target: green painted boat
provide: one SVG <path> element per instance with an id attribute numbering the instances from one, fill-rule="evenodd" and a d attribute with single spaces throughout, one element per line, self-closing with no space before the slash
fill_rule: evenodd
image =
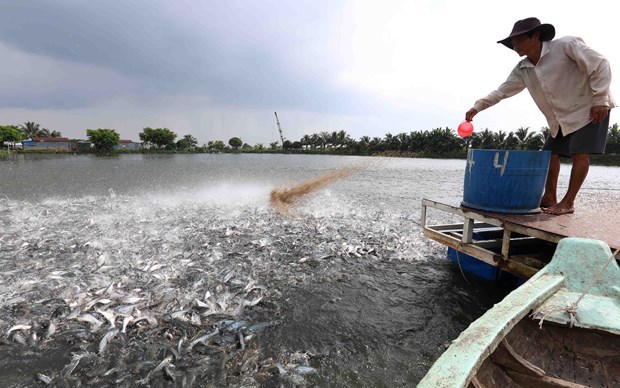
<path id="1" fill-rule="evenodd" d="M 475 321 L 458 337 L 434 364 L 419 384 L 419 388 L 456 387 L 620 387 L 620 268 L 607 244 L 598 240 L 575 238 L 565 238 L 558 244 L 552 261 L 534 276 Z"/>

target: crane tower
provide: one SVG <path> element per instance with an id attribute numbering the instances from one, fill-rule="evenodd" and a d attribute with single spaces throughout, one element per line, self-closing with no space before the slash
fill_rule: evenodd
<path id="1" fill-rule="evenodd" d="M 277 124 L 280 137 L 281 141 L 281 145 L 284 146 L 284 140 L 283 133 L 281 129 L 280 123 L 278 117 L 277 112 L 274 112 L 276 118 L 276 122 Z"/>

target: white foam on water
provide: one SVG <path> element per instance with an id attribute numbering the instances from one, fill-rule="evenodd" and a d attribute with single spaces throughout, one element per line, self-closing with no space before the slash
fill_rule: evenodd
<path id="1" fill-rule="evenodd" d="M 269 194 L 271 187 L 267 185 L 248 184 L 228 182 L 220 182 L 218 183 L 205 185 L 197 188 L 180 188 L 171 192 L 166 192 L 150 193 L 145 195 L 149 200 L 171 206 L 188 205 L 186 204 L 232 207 L 245 206 L 252 205 L 261 207 L 267 205 Z"/>

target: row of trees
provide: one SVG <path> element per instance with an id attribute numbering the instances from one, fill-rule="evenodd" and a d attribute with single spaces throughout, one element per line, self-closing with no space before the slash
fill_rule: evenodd
<path id="1" fill-rule="evenodd" d="M 145 147 L 163 150 L 175 150 L 204 152 L 225 151 L 227 148 L 223 141 L 211 141 L 202 147 L 198 147 L 198 141 L 193 135 L 187 135 L 175 142 L 177 134 L 167 128 L 156 128 L 146 127 L 139 133 L 139 137 Z M 87 134 L 88 138 L 93 145 L 96 152 L 101 153 L 109 153 L 120 143 L 120 135 L 113 129 L 98 129 L 96 130 L 88 129 Z M 243 142 L 239 137 L 233 137 L 228 141 L 229 146 L 234 149 L 238 149 L 244 146 L 252 148 Z"/>
<path id="2" fill-rule="evenodd" d="M 477 132 L 464 139 L 458 136 L 454 130 L 447 127 L 433 129 L 429 131 L 416 131 L 394 135 L 387 133 L 383 138 L 363 136 L 358 140 L 352 139 L 345 131 L 321 132 L 303 136 L 300 140 L 295 142 L 285 141 L 284 148 L 294 150 L 331 150 L 337 152 L 349 151 L 348 153 L 363 155 L 370 155 L 382 152 L 399 152 L 405 154 L 434 155 L 453 154 L 465 151 L 469 147 L 483 149 L 540 150 L 551 131 L 545 126 L 539 131 L 531 131 L 529 127 L 522 127 L 513 132 L 498 131 L 494 132 L 487 129 Z M 620 132 L 618 124 L 615 124 L 608 129 L 607 153 L 620 153 Z"/>
<path id="3" fill-rule="evenodd" d="M 62 136 L 60 132 L 54 130 L 52 131 L 46 128 L 41 127 L 40 124 L 33 122 L 29 122 L 19 125 L 12 125 L 0 126 L 3 136 L 11 139 L 5 140 L 6 141 L 12 141 L 16 142 L 25 139 L 37 137 L 60 137 Z"/>
<path id="4" fill-rule="evenodd" d="M 200 152 L 224 152 L 230 150 L 249 152 L 264 152 L 284 150 L 291 152 L 315 152 L 369 155 L 385 152 L 398 152 L 402 154 L 421 155 L 451 155 L 464 152 L 468 147 L 484 149 L 501 149 L 534 150 L 540 149 L 549 133 L 549 129 L 544 127 L 539 131 L 532 131 L 527 127 L 522 127 L 513 132 L 481 130 L 464 139 L 458 136 L 455 131 L 447 127 L 423 131 L 404 132 L 394 135 L 387 133 L 383 138 L 363 136 L 358 140 L 354 139 L 344 130 L 330 132 L 324 131 L 304 136 L 298 141 L 285 140 L 281 146 L 278 142 L 269 143 L 269 148 L 260 143 L 253 146 L 243 142 L 238 136 L 230 138 L 227 145 L 221 140 L 210 141 L 199 148 L 197 139 L 192 135 L 186 135 L 177 141 L 177 134 L 167 128 L 156 128 L 146 127 L 138 135 L 146 148 Z M 27 122 L 19 126 L 0 126 L 0 142 L 16 142 L 37 136 L 60 136 L 59 132 L 48 130 L 33 122 Z M 113 150 L 120 142 L 120 135 L 113 129 L 87 129 L 86 134 L 97 152 L 107 153 Z M 609 127 L 606 153 L 620 153 L 620 131 L 617 123 Z"/>
<path id="5" fill-rule="evenodd" d="M 253 149 L 253 147 L 246 144 L 238 137 L 233 137 L 228 140 L 228 147 L 222 140 L 210 141 L 201 147 L 198 147 L 198 140 L 192 135 L 186 135 L 176 142 L 177 134 L 167 128 L 156 128 L 146 127 L 139 134 L 140 139 L 146 148 L 150 148 L 170 150 L 200 151 L 204 152 L 221 151 L 226 151 L 229 147 L 236 150 L 241 148 L 248 149 Z M 33 122 L 27 122 L 22 125 L 10 125 L 0 126 L 0 145 L 5 142 L 14 143 L 27 139 L 39 137 L 61 137 L 61 133 L 56 131 L 50 131 Z M 103 153 L 110 153 L 120 142 L 120 135 L 113 129 L 87 129 L 86 134 L 88 139 L 93 145 L 96 152 Z M 257 145 L 258 149 L 264 150 L 263 145 Z"/>

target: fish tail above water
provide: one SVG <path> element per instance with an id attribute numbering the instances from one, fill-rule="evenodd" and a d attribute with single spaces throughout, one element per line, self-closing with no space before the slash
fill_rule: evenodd
<path id="1" fill-rule="evenodd" d="M 105 350 L 109 343 L 119 331 L 118 329 L 111 329 L 103 336 L 99 344 L 99 354 L 103 354 Z"/>
<path id="2" fill-rule="evenodd" d="M 164 368 L 170 364 L 174 356 L 170 355 L 169 355 L 159 364 L 153 370 L 149 372 L 145 378 L 136 381 L 136 383 L 144 385 L 148 384 L 153 374 L 156 373 Z"/>

